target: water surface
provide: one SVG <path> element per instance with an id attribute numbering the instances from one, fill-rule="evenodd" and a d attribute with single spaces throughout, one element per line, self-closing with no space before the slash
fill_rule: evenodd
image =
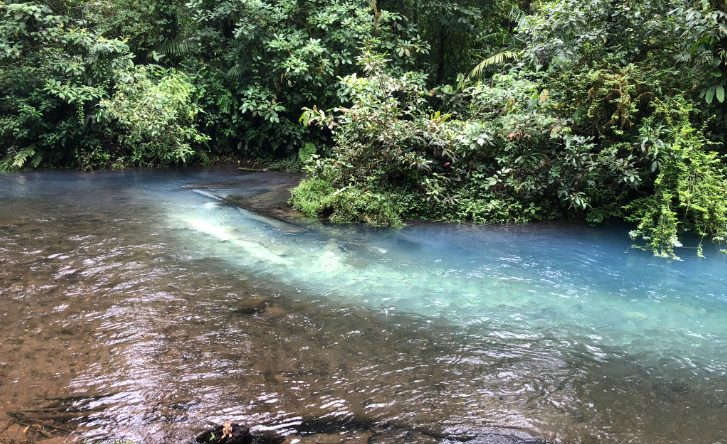
<path id="1" fill-rule="evenodd" d="M 709 244 L 702 259 L 691 249 L 679 251 L 682 261 L 668 261 L 631 248 L 624 226 L 596 228 L 574 224 L 487 226 L 416 224 L 400 230 L 280 222 L 213 198 L 246 196 L 290 182 L 283 174 L 243 174 L 224 169 L 126 171 L 101 173 L 47 172 L 0 175 L 0 395 L 6 412 L 62 399 L 76 412 L 86 412 L 72 421 L 76 436 L 97 440 L 126 439 L 149 442 L 183 442 L 210 423 L 230 419 L 286 433 L 329 421 L 329 428 L 369 429 L 370 442 L 520 442 L 530 438 L 563 442 L 727 443 L 727 257 Z M 197 190 L 182 187 L 194 183 L 234 181 Z"/>

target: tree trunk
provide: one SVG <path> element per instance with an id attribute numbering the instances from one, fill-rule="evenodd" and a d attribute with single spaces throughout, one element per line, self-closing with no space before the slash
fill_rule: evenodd
<path id="1" fill-rule="evenodd" d="M 438 53 L 438 67 L 436 80 L 436 84 L 439 85 L 443 82 L 444 78 L 444 74 L 446 57 L 446 42 L 449 36 L 449 32 L 446 27 L 442 24 L 440 32 L 440 37 Z"/>

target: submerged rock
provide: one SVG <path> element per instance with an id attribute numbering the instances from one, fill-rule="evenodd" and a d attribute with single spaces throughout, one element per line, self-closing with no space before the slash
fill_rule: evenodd
<path id="1" fill-rule="evenodd" d="M 317 434 L 309 436 L 304 436 L 294 435 L 288 436 L 286 440 L 283 444 L 369 444 L 373 434 L 370 431 L 364 432 L 349 431 L 344 433 Z"/>
<path id="2" fill-rule="evenodd" d="M 229 422 L 225 424 L 218 426 L 211 430 L 206 431 L 196 437 L 196 442 L 207 444 L 251 444 L 254 438 L 246 426 Z"/>
<path id="3" fill-rule="evenodd" d="M 242 425 L 234 424 L 229 421 L 225 424 L 206 431 L 196 437 L 195 442 L 202 444 L 282 444 L 286 439 L 274 432 L 251 433 L 248 427 Z"/>
<path id="4" fill-rule="evenodd" d="M 270 431 L 266 431 L 261 433 L 253 433 L 253 444 L 283 444 L 286 440 L 286 438 L 274 432 Z"/>
<path id="5" fill-rule="evenodd" d="M 271 305 L 271 301 L 267 298 L 263 297 L 253 297 L 240 302 L 234 307 L 233 311 L 236 313 L 246 315 L 252 315 L 262 313 Z"/>

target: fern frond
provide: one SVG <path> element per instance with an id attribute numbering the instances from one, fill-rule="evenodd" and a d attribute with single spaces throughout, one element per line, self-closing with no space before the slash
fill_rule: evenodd
<path id="1" fill-rule="evenodd" d="M 189 53 L 197 48 L 197 42 L 193 38 L 185 37 L 177 37 L 177 38 L 165 41 L 155 49 L 159 54 L 168 55 L 181 55 Z"/>
<path id="2" fill-rule="evenodd" d="M 527 18 L 527 14 L 518 7 L 514 6 L 513 6 L 507 15 L 508 19 L 520 26 L 521 22 L 526 18 Z"/>
<path id="3" fill-rule="evenodd" d="M 471 78 L 476 77 L 480 77 L 485 69 L 489 66 L 499 64 L 508 59 L 517 60 L 520 54 L 517 52 L 507 50 L 495 54 L 492 56 L 484 60 L 473 69 L 470 73 L 468 77 Z"/>
<path id="4" fill-rule="evenodd" d="M 231 78 L 234 78 L 240 76 L 242 72 L 242 70 L 238 63 L 236 64 L 230 68 L 227 72 L 227 76 Z"/>
<path id="5" fill-rule="evenodd" d="M 44 157 L 43 153 L 39 152 L 36 152 L 33 157 L 31 161 L 31 165 L 33 168 L 37 168 L 41 163 Z"/>
<path id="6" fill-rule="evenodd" d="M 677 56 L 676 61 L 679 63 L 687 63 L 691 61 L 692 60 L 692 56 L 688 53 L 687 52 L 683 52 Z"/>
<path id="7" fill-rule="evenodd" d="M 22 168 L 28 158 L 35 155 L 35 150 L 30 147 L 22 149 L 16 153 L 13 159 L 12 168 Z"/>

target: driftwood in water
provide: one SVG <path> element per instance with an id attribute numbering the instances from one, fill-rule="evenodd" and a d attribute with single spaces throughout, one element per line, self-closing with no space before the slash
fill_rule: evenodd
<path id="1" fill-rule="evenodd" d="M 15 425 L 22 427 L 22 435 L 31 442 L 39 439 L 54 438 L 71 434 L 76 430 L 76 420 L 87 417 L 96 412 L 103 410 L 103 406 L 93 407 L 87 405 L 93 401 L 114 395 L 110 394 L 93 397 L 84 396 L 74 397 L 62 397 L 39 400 L 34 407 L 6 412 L 11 421 L 4 427 L 0 427 L 0 435 Z M 78 404 L 86 404 L 86 408 L 81 408 Z M 4 442 L 4 438 L 0 438 L 0 443 Z"/>

